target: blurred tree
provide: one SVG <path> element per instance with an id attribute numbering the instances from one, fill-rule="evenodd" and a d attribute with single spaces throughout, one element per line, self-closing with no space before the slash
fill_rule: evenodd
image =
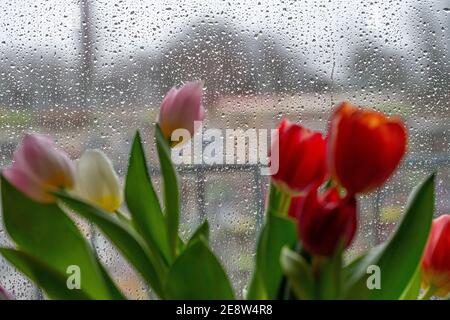
<path id="1" fill-rule="evenodd" d="M 419 59 L 421 70 L 425 76 L 421 78 L 421 83 L 423 90 L 421 90 L 421 100 L 429 105 L 445 105 L 449 106 L 450 102 L 450 74 L 449 51 L 448 42 L 445 41 L 448 39 L 448 30 L 445 30 L 441 23 L 431 11 L 431 8 L 423 3 L 418 3 L 418 18 L 417 37 L 420 42 L 420 49 L 421 53 Z"/>
<path id="2" fill-rule="evenodd" d="M 293 54 L 281 46 L 277 41 L 273 40 L 269 36 L 263 38 L 259 52 L 261 57 L 259 62 L 258 73 L 262 73 L 263 85 L 262 92 L 290 93 L 321 92 L 330 86 L 331 81 L 320 75 L 312 69 L 306 68 L 306 59 L 302 56 Z"/>
<path id="3" fill-rule="evenodd" d="M 216 22 L 210 23 L 198 22 L 192 24 L 183 34 L 162 53 L 155 64 L 157 68 L 156 75 L 160 77 L 162 91 L 164 92 L 172 86 L 192 79 L 202 79 L 208 88 L 206 99 L 214 99 L 220 95 L 253 93 L 256 86 L 256 76 L 250 50 L 239 32 L 225 23 Z"/>
<path id="4" fill-rule="evenodd" d="M 353 56 L 350 73 L 350 81 L 356 88 L 368 90 L 381 89 L 396 91 L 403 89 L 406 85 L 407 75 L 406 67 L 402 60 L 401 56 L 395 52 L 389 51 L 383 47 L 371 44 L 371 46 L 365 46 L 357 47 Z"/>

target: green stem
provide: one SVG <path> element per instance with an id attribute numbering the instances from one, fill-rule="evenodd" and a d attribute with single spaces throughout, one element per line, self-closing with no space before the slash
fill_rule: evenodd
<path id="1" fill-rule="evenodd" d="M 287 216 L 291 199 L 291 195 L 282 191 L 278 188 L 272 182 L 270 185 L 269 198 L 268 196 L 267 210 L 266 214 L 274 214 L 278 216 Z"/>
<path id="2" fill-rule="evenodd" d="M 431 296 L 432 296 L 435 291 L 436 290 L 434 286 L 430 285 L 425 289 L 425 290 L 422 296 L 421 296 L 419 300 L 429 300 Z"/>
<path id="3" fill-rule="evenodd" d="M 132 227 L 132 223 L 131 219 L 127 217 L 124 213 L 119 210 L 115 210 L 114 212 L 118 219 L 122 222 L 126 224 L 131 227 Z"/>
<path id="4" fill-rule="evenodd" d="M 280 216 L 287 216 L 288 213 L 291 200 L 291 196 L 289 194 L 285 193 L 282 192 L 280 201 L 279 208 L 278 212 Z"/>
<path id="5" fill-rule="evenodd" d="M 290 284 L 285 275 L 283 275 L 282 290 L 283 291 L 280 291 L 282 295 L 278 300 L 296 300 L 296 298 L 293 292 Z M 302 253 L 302 247 L 300 243 L 301 242 L 297 242 L 295 246 L 295 252 L 297 252 L 300 256 Z M 284 286 L 283 284 L 284 282 Z"/>
<path id="6" fill-rule="evenodd" d="M 278 207 L 280 199 L 281 192 L 279 191 L 278 190 L 272 182 L 271 181 L 270 185 L 268 201 L 267 206 L 267 213 L 271 213 L 272 211 L 276 211 Z"/>

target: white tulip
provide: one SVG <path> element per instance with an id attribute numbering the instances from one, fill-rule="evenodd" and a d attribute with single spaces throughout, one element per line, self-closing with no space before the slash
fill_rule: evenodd
<path id="1" fill-rule="evenodd" d="M 75 178 L 75 193 L 81 198 L 104 209 L 109 212 L 113 212 L 121 206 L 122 200 L 122 193 L 119 179 L 114 170 L 111 162 L 104 153 L 98 150 L 86 150 L 77 163 Z"/>

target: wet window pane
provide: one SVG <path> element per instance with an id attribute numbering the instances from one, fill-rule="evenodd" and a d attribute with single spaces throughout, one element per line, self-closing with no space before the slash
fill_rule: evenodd
<path id="1" fill-rule="evenodd" d="M 150 132 L 158 114 L 160 101 L 169 88 L 194 79 L 202 79 L 205 84 L 206 128 L 236 129 L 269 129 L 275 127 L 283 116 L 317 130 L 326 131 L 330 112 L 337 103 L 346 100 L 405 118 L 409 132 L 408 153 L 399 170 L 383 188 L 361 198 L 359 235 L 350 251 L 352 256 L 385 240 L 398 222 L 410 189 L 433 170 L 438 170 L 438 191 L 437 214 L 450 211 L 449 129 L 450 91 L 450 3 L 446 1 L 393 0 L 389 1 L 287 1 L 281 0 L 241 1 L 183 1 L 17 0 L 5 0 L 0 3 L 1 16 L 0 40 L 0 165 L 10 164 L 13 150 L 25 132 L 49 133 L 75 159 L 87 148 L 100 148 L 111 158 L 118 173 L 124 176 L 131 139 L 135 129 L 142 129 L 152 167 L 157 165 Z M 239 296 L 249 279 L 254 257 L 256 237 L 262 222 L 268 179 L 260 175 L 257 167 L 235 165 L 230 167 L 200 165 L 180 169 L 183 202 L 182 229 L 186 239 L 206 216 L 210 220 L 213 247 L 224 264 Z M 105 238 L 85 224 L 83 230 L 90 236 L 99 255 L 129 297 L 143 299 L 150 297 L 148 289 Z M 0 283 L 20 299 L 43 297 L 38 290 L 4 261 L 0 259 Z M 0 228 L 0 245 L 8 244 L 7 234 Z M 159 176 L 155 170 L 155 182 L 159 189 Z"/>

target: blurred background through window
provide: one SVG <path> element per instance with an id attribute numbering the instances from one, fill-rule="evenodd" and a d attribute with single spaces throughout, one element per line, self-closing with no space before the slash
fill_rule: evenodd
<path id="1" fill-rule="evenodd" d="M 75 159 L 87 148 L 100 148 L 112 159 L 119 174 L 124 175 L 131 138 L 136 128 L 142 129 L 156 184 L 159 180 L 149 125 L 156 120 L 161 99 L 170 87 L 198 78 L 205 82 L 206 128 L 275 128 L 283 116 L 325 133 L 330 110 L 340 101 L 346 100 L 403 117 L 407 123 L 409 134 L 408 154 L 399 171 L 385 187 L 362 198 L 360 209 L 361 228 L 349 256 L 383 241 L 395 227 L 411 188 L 431 171 L 438 169 L 438 214 L 450 212 L 450 32 L 450 0 L 388 0 L 384 1 L 328 0 L 283 1 L 277 0 L 197 1 L 79 0 L 3 0 L 0 4 L 2 15 L 0 25 L 0 162 L 2 166 L 10 163 L 13 150 L 25 132 L 49 133 Z M 227 167 L 200 165 L 180 168 L 183 202 L 182 227 L 187 237 L 206 216 L 210 221 L 213 246 L 231 277 L 238 296 L 249 279 L 257 234 L 263 218 L 263 208 L 268 179 L 260 175 L 257 167 L 236 165 Z M 149 298 L 148 290 L 104 238 L 82 221 L 78 221 L 108 268 L 131 298 Z M 19 299 L 41 299 L 42 294 L 0 258 L 0 282 Z M 7 236 L 0 225 L 0 245 L 8 245 Z"/>

